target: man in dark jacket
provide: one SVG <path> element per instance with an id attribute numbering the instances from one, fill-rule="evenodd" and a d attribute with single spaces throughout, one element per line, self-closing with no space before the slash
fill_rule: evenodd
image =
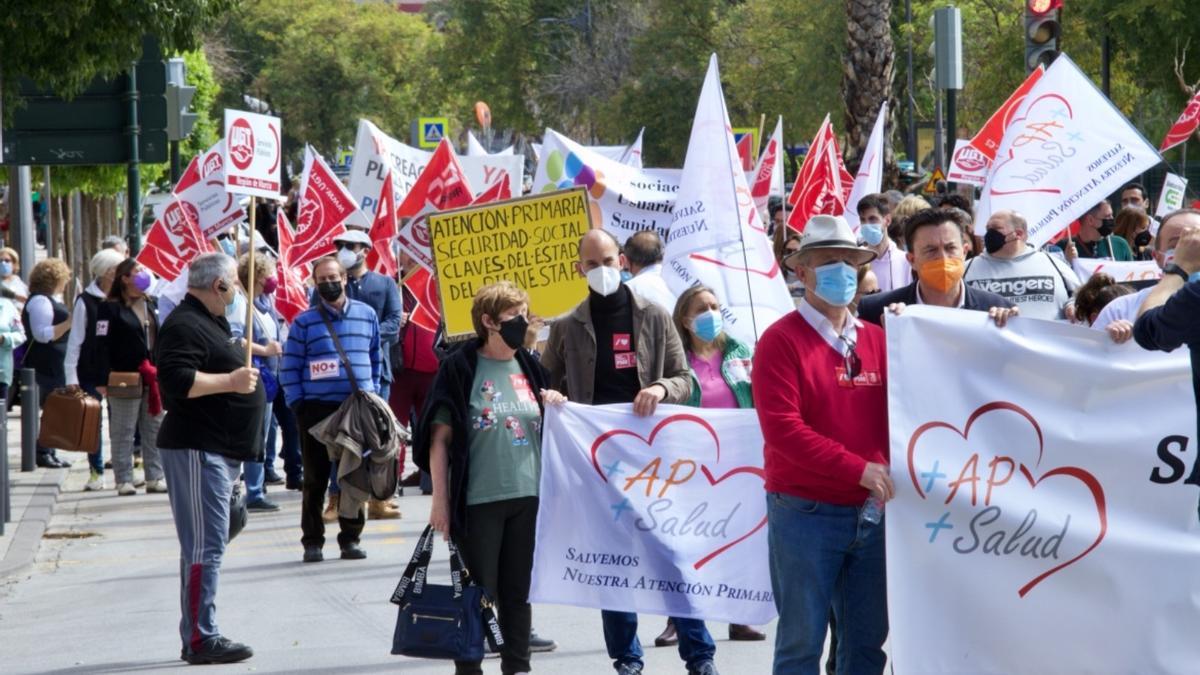
<path id="1" fill-rule="evenodd" d="M 1001 296 L 966 285 L 962 281 L 965 269 L 965 252 L 962 231 L 952 211 L 928 209 L 918 212 L 906 220 L 905 237 L 908 260 L 919 280 L 890 292 L 863 297 L 859 305 L 859 319 L 881 325 L 884 310 L 900 313 L 905 305 L 922 304 L 972 310 L 987 311 L 999 327 L 1019 312 L 1014 304 Z"/>
<path id="2" fill-rule="evenodd" d="M 266 399 L 256 369 L 244 367 L 244 352 L 237 347 L 224 316 L 226 306 L 233 302 L 236 285 L 236 269 L 233 259 L 221 253 L 200 255 L 191 264 L 188 280 L 188 293 L 162 326 L 157 346 L 158 375 L 164 407 L 168 412 L 157 437 L 181 550 L 182 616 L 180 631 L 183 644 L 181 658 L 191 664 L 230 663 L 245 660 L 254 654 L 249 646 L 229 641 L 217 631 L 214 602 L 220 567 L 229 530 L 231 492 L 243 461 L 263 461 L 261 428 Z"/>
<path id="3" fill-rule="evenodd" d="M 1200 210 L 1184 209 L 1167 215 L 1162 222 L 1162 227 L 1182 221 L 1184 231 L 1173 251 L 1173 261 L 1165 266 L 1163 278 L 1149 294 L 1140 309 L 1133 333 L 1136 341 L 1143 349 L 1171 351 L 1186 343 L 1190 350 L 1194 391 L 1200 413 Z"/>

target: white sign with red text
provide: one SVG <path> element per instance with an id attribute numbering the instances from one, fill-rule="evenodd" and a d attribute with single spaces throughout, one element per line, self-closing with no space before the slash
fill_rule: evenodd
<path id="1" fill-rule="evenodd" d="M 225 187 L 231 193 L 264 197 L 273 199 L 278 198 L 281 186 L 281 126 L 279 118 L 236 110 L 226 109 L 224 118 L 225 159 L 224 163 Z"/>
<path id="2" fill-rule="evenodd" d="M 1167 354 L 1145 351 L 1132 342 L 1116 345 L 1103 332 L 1056 322 L 1017 318 L 998 329 L 984 313 L 910 305 L 901 316 L 887 319 L 890 461 L 897 496 L 885 505 L 890 653 L 895 673 L 1194 673 L 1200 654 L 1195 628 L 1200 606 L 1200 524 L 1197 511 L 1196 410 L 1187 350 Z"/>
<path id="3" fill-rule="evenodd" d="M 749 409 L 704 409 L 661 404 L 651 417 L 634 416 L 631 405 L 590 406 L 570 403 L 547 407 L 542 440 L 542 473 L 530 601 L 761 625 L 776 616 L 768 566 L 762 437 L 756 413 Z"/>
<path id="4" fill-rule="evenodd" d="M 1097 273 L 1107 274 L 1119 283 L 1139 281 L 1149 281 L 1162 279 L 1162 271 L 1155 261 L 1116 261 L 1101 259 L 1076 258 L 1072 266 L 1082 284 Z"/>
<path id="5" fill-rule="evenodd" d="M 968 184 L 982 187 L 986 182 L 987 175 L 992 163 L 985 155 L 973 146 L 968 139 L 957 139 L 949 170 L 946 176 L 948 181 Z"/>

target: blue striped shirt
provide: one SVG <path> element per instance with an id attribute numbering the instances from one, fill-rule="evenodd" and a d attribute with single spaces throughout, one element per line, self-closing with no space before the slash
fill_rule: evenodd
<path id="1" fill-rule="evenodd" d="M 300 313 L 294 321 L 284 348 L 280 378 L 288 405 L 294 405 L 302 401 L 317 401 L 340 403 L 352 393 L 353 386 L 342 365 L 338 352 L 316 307 Z M 360 387 L 371 392 L 378 392 L 381 370 L 379 325 L 375 312 L 369 305 L 348 298 L 342 312 L 325 305 Z"/>

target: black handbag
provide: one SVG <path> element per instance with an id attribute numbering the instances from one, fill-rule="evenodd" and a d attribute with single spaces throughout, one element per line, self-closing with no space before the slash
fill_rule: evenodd
<path id="1" fill-rule="evenodd" d="M 422 658 L 479 661 L 484 657 L 483 642 L 486 638 L 492 649 L 498 651 L 504 642 L 487 592 L 472 580 L 453 541 L 449 541 L 452 586 L 427 584 L 427 575 L 436 533 L 431 526 L 427 526 L 405 571 L 390 600 L 399 606 L 391 654 Z"/>

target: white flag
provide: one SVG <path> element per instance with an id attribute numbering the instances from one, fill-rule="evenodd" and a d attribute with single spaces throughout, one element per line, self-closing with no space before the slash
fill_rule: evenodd
<path id="1" fill-rule="evenodd" d="M 778 117 L 776 128 L 768 140 L 766 147 L 758 159 L 757 165 L 751 177 L 751 190 L 756 208 L 759 212 L 760 217 L 766 217 L 770 197 L 782 197 L 784 189 L 784 159 L 782 115 Z"/>
<path id="2" fill-rule="evenodd" d="M 672 291 L 678 294 L 697 282 L 712 287 L 722 305 L 727 333 L 752 345 L 765 328 L 794 307 L 750 191 L 734 143 L 719 79 L 716 54 L 711 57 L 693 128 L 666 243 L 664 275 Z"/>
<path id="3" fill-rule="evenodd" d="M 637 168 L 643 168 L 642 156 L 643 138 L 645 128 L 642 127 L 633 143 L 626 147 L 619 160 L 623 164 Z"/>
<path id="4" fill-rule="evenodd" d="M 1187 178 L 1168 172 L 1165 176 L 1155 215 L 1160 218 L 1175 210 L 1182 208 L 1187 184 Z"/>
<path id="5" fill-rule="evenodd" d="M 1160 155 L 1096 87 L 1067 55 L 1062 53 L 1030 91 L 1006 129 L 976 212 L 976 234 L 983 234 L 989 215 L 1005 208 L 1023 213 L 1028 223 L 1028 242 L 1039 247 L 1121 186 L 1162 160 Z"/>
<path id="6" fill-rule="evenodd" d="M 887 114 L 887 105 L 886 100 L 881 106 L 855 178 L 843 215 L 856 233 L 859 227 L 859 218 L 857 212 L 857 206 L 862 197 L 880 192 L 882 184 L 884 157 L 884 130 Z"/>
<path id="7" fill-rule="evenodd" d="M 501 150 L 491 154 L 487 150 L 479 141 L 470 130 L 467 131 L 468 139 L 467 157 L 504 156 L 513 155 L 514 147 L 511 145 Z"/>

